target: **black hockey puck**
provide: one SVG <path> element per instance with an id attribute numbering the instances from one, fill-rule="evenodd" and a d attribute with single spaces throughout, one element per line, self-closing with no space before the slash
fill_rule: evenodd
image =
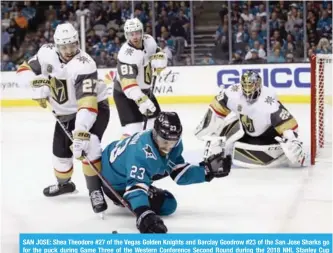
<path id="1" fill-rule="evenodd" d="M 117 234 L 119 232 L 115 231 L 112 231 L 112 234 Z"/>

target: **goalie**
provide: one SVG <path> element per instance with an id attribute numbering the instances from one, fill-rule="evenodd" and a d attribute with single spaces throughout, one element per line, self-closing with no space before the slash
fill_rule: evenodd
<path id="1" fill-rule="evenodd" d="M 274 93 L 269 89 L 262 85 L 262 80 L 259 74 L 253 71 L 247 71 L 242 75 L 240 84 L 230 86 L 213 99 L 204 118 L 196 129 L 194 134 L 200 139 L 211 138 L 215 136 L 226 136 L 226 152 L 232 155 L 233 164 L 237 166 L 249 168 L 268 167 L 276 167 L 287 165 L 294 167 L 299 167 L 303 166 L 306 155 L 302 143 L 298 138 L 298 125 L 296 120 L 284 106 L 279 101 Z"/>

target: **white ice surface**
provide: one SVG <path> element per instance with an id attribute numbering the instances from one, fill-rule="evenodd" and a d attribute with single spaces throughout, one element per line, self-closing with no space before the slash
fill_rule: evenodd
<path id="1" fill-rule="evenodd" d="M 318 162 L 317 166 L 300 169 L 281 168 L 271 169 L 234 169 L 228 178 L 214 179 L 211 183 L 188 186 L 178 186 L 169 178 L 156 182 L 156 186 L 170 190 L 177 198 L 178 208 L 175 214 L 164 219 L 171 233 L 220 232 L 224 233 L 241 232 L 328 232 L 332 233 L 332 155 L 324 161 Z M 41 232 L 53 232 L 57 233 L 72 232 L 110 232 L 115 229 L 121 232 L 136 232 L 134 218 L 124 209 L 109 204 L 106 220 L 101 220 L 92 212 L 80 164 L 76 163 L 73 179 L 79 191 L 75 194 L 52 198 L 45 198 L 42 193 L 43 188 L 54 182 L 52 162 L 52 140 L 54 121 L 52 114 L 42 109 L 32 108 L 28 109 L 3 109 L 1 128 L 2 133 L 1 186 L 2 203 L 1 210 L 2 215 L 1 234 L 2 252 L 11 253 L 18 252 L 18 233 Z M 199 162 L 202 154 L 203 144 L 193 137 L 193 131 L 207 109 L 205 105 L 164 105 L 163 110 L 174 110 L 178 112 L 184 126 L 184 134 L 185 158 L 193 162 Z M 309 105 L 286 105 L 299 121 L 301 137 L 309 147 L 310 134 Z M 104 146 L 121 135 L 117 113 L 112 105 L 110 122 L 103 141 Z"/>

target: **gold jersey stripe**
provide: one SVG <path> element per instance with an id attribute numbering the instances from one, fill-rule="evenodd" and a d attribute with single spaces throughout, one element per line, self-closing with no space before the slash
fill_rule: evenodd
<path id="1" fill-rule="evenodd" d="M 120 84 L 121 82 L 121 86 L 123 90 L 125 90 L 131 87 L 139 85 L 137 84 L 137 80 L 135 79 L 122 78 Z"/>
<path id="2" fill-rule="evenodd" d="M 275 128 L 278 133 L 278 134 L 282 135 L 284 131 L 289 129 L 294 130 L 298 127 L 297 120 L 296 122 L 295 118 L 292 118 L 290 119 L 275 127 Z"/>
<path id="3" fill-rule="evenodd" d="M 54 173 L 57 178 L 62 179 L 67 179 L 71 178 L 71 177 L 73 173 L 73 167 L 71 167 L 68 171 L 64 172 L 61 172 L 54 168 Z"/>
<path id="4" fill-rule="evenodd" d="M 87 162 L 83 161 L 82 163 L 82 167 L 84 175 L 89 176 L 96 176 L 97 174 L 90 166 Z M 99 173 L 101 170 L 101 160 L 97 160 L 92 162 L 95 166 Z"/>
<path id="5" fill-rule="evenodd" d="M 98 109 L 97 96 L 86 96 L 79 99 L 78 100 L 78 110 L 85 108 L 92 111 L 98 112 Z"/>
<path id="6" fill-rule="evenodd" d="M 16 73 L 17 73 L 27 70 L 33 70 L 31 68 L 25 60 L 18 68 Z"/>
<path id="7" fill-rule="evenodd" d="M 213 110 L 219 115 L 224 117 L 228 115 L 230 112 L 230 110 L 222 105 L 214 98 L 210 105 Z"/>

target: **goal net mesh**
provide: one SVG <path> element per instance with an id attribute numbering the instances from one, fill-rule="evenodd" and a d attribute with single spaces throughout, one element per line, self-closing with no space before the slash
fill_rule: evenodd
<path id="1" fill-rule="evenodd" d="M 332 160 L 332 90 L 333 80 L 332 76 L 333 72 L 332 65 L 332 55 L 326 55 L 318 54 L 311 59 L 311 164 L 314 164 L 319 161 L 324 162 L 328 162 Z"/>

